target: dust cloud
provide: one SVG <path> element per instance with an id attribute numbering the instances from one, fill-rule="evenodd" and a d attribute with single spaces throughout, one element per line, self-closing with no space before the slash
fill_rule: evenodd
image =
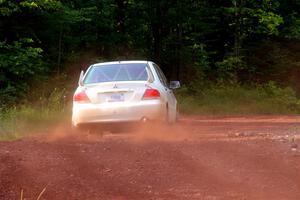
<path id="1" fill-rule="evenodd" d="M 115 137 L 127 139 L 131 140 L 134 142 L 139 142 L 153 140 L 164 141 L 168 142 L 193 139 L 193 131 L 187 127 L 176 124 L 172 125 L 168 125 L 160 122 L 152 122 L 154 123 L 140 124 L 129 124 L 131 123 L 108 125 L 104 125 L 104 128 L 100 126 L 96 126 L 86 130 L 78 130 L 70 126 L 71 125 L 61 124 L 53 128 L 44 138 L 46 138 L 47 142 L 65 141 L 67 140 L 72 141 L 97 141 L 114 138 Z"/>
<path id="2" fill-rule="evenodd" d="M 179 141 L 184 140 L 193 139 L 193 137 L 192 130 L 187 127 L 179 125 L 180 124 L 169 125 L 161 123 L 155 123 L 151 124 L 147 124 L 139 126 L 136 127 L 136 131 L 134 132 L 133 139 L 136 141 L 151 140 L 168 141 L 172 142 L 173 141 Z"/>
<path id="3" fill-rule="evenodd" d="M 245 140 L 265 140 L 263 139 L 277 140 L 283 137 L 291 138 L 298 141 L 300 137 L 293 132 L 298 132 L 298 128 L 294 128 L 298 117 L 282 117 L 269 117 L 263 116 L 253 117 L 234 118 L 230 117 L 217 119 L 199 119 L 189 118 L 189 120 L 182 120 L 178 123 L 171 125 L 161 122 L 134 123 L 128 123 L 108 125 L 100 125 L 92 127 L 86 130 L 78 130 L 70 126 L 68 122 L 63 123 L 53 128 L 45 137 L 41 137 L 42 141 L 46 138 L 47 142 L 64 141 L 83 141 L 90 142 L 119 139 L 123 139 L 127 141 L 134 142 L 161 141 L 168 142 L 204 140 L 240 141 Z M 275 129 L 280 123 L 287 124 L 291 127 L 290 130 L 284 130 L 284 131 Z M 274 129 L 273 133 L 274 134 L 270 135 L 270 129 Z"/>

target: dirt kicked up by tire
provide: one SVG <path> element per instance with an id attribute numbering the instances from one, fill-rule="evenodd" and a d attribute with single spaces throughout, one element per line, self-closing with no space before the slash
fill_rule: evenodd
<path id="1" fill-rule="evenodd" d="M 195 116 L 182 118 L 176 126 L 163 127 L 156 125 L 146 126 L 132 132 L 116 133 L 112 134 L 108 132 L 102 136 L 95 134 L 79 134 L 66 127 L 58 127 L 49 133 L 38 136 L 34 136 L 15 141 L 0 143 L 0 200 L 20 199 L 21 195 L 24 200 L 36 200 L 40 195 L 40 199 L 55 200 L 142 200 L 146 199 L 161 200 L 247 200 L 296 200 L 300 199 L 300 117 L 287 117 L 283 116 L 273 117 L 263 116 L 226 118 L 222 117 L 216 118 Z"/>

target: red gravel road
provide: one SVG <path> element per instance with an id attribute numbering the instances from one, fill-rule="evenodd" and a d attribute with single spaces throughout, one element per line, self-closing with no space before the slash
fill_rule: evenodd
<path id="1" fill-rule="evenodd" d="M 14 200 L 21 199 L 21 191 L 23 191 L 23 199 L 36 200 L 41 193 L 41 199 L 54 200 L 193 200 L 221 200 L 225 199 L 236 200 L 300 200 L 300 117 L 269 117 L 265 116 L 247 117 L 224 117 L 212 118 L 195 116 L 183 118 L 178 125 L 169 128 L 153 125 L 139 129 L 134 132 L 113 134 L 107 133 L 102 137 L 98 135 L 84 135 L 72 132 L 67 128 L 59 127 L 50 133 L 10 142 L 0 142 L 0 200 Z"/>

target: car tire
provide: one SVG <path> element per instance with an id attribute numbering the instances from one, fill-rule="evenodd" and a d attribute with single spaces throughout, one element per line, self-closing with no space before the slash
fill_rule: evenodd
<path id="1" fill-rule="evenodd" d="M 180 115 L 179 110 L 180 109 L 176 108 L 176 113 L 175 122 L 176 124 L 179 120 Z"/>
<path id="2" fill-rule="evenodd" d="M 169 125 L 171 123 L 170 120 L 170 116 L 169 111 L 168 104 L 166 104 L 166 108 L 165 119 L 165 124 Z"/>
<path id="3" fill-rule="evenodd" d="M 176 114 L 175 118 L 171 118 L 170 115 L 170 111 L 171 110 L 167 109 L 166 114 L 166 124 L 170 126 L 175 125 L 173 124 L 177 124 L 176 123 L 178 119 L 177 120 L 178 114 L 178 112 L 176 112 Z"/>

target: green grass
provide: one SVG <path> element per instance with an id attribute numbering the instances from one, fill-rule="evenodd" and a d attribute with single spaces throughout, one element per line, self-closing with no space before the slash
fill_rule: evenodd
<path id="1" fill-rule="evenodd" d="M 53 128 L 57 124 L 63 121 L 66 121 L 66 117 L 70 115 L 70 112 L 66 110 L 62 111 L 45 109 L 43 108 L 31 106 L 22 106 L 3 110 L 1 111 L 0 122 L 0 140 L 12 140 L 17 139 L 30 134 L 45 133 L 51 128 Z"/>
<path id="2" fill-rule="evenodd" d="M 295 93 L 291 88 L 281 88 L 277 86 L 272 82 L 271 82 L 263 86 L 251 87 L 237 85 L 231 86 L 211 86 L 208 88 L 194 90 L 184 87 L 177 92 L 176 95 L 178 99 L 180 111 L 187 114 L 224 115 L 236 115 L 267 114 L 300 114 L 300 102 Z"/>
<path id="3" fill-rule="evenodd" d="M 60 89 L 54 88 L 46 98 L 42 96 L 38 98 L 36 96 L 37 101 L 32 103 L 26 102 L 20 105 L 12 107 L 0 108 L 0 140 L 12 140 L 17 139 L 30 134 L 46 133 L 48 129 L 53 128 L 57 124 L 63 121 L 71 121 L 65 119 L 70 118 L 71 114 L 70 110 L 70 105 L 66 99 L 66 94 L 64 88 Z"/>

